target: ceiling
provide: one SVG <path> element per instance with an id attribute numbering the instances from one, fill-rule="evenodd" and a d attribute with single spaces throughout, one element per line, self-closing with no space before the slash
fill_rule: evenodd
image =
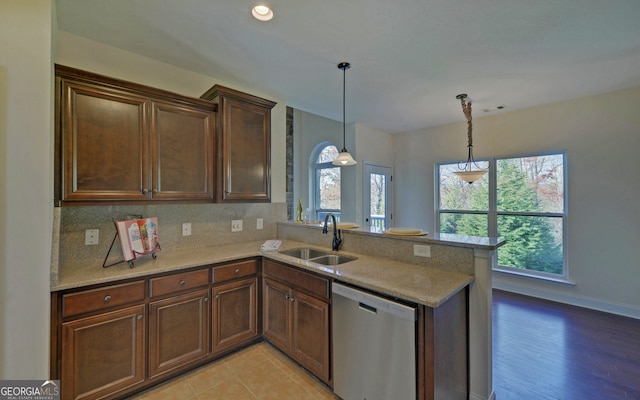
<path id="1" fill-rule="evenodd" d="M 465 120 L 456 94 L 468 93 L 473 103 L 473 118 L 606 92 L 640 85 L 640 1 L 636 0 L 330 0 L 315 1 L 291 0 L 268 0 L 276 15 L 271 22 L 260 22 L 251 17 L 250 8 L 256 0 L 55 0 L 59 29 L 199 73 L 283 99 L 289 106 L 342 122 L 342 94 L 343 72 L 336 67 L 339 62 L 348 61 L 353 65 L 346 73 L 346 123 L 358 123 L 391 133 L 409 131 Z"/>

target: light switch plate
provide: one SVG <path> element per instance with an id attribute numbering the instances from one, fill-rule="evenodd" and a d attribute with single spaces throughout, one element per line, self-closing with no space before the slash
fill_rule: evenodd
<path id="1" fill-rule="evenodd" d="M 239 232 L 243 230 L 243 221 L 241 220 L 232 220 L 231 227 L 231 232 Z"/>
<path id="2" fill-rule="evenodd" d="M 256 229 L 259 230 L 263 229 L 263 218 L 257 218 L 256 223 Z"/>
<path id="3" fill-rule="evenodd" d="M 190 236 L 192 231 L 191 230 L 191 223 L 182 223 L 182 235 L 185 236 Z"/>
<path id="4" fill-rule="evenodd" d="M 99 239 L 99 229 L 87 229 L 85 233 L 85 245 L 98 245 Z"/>

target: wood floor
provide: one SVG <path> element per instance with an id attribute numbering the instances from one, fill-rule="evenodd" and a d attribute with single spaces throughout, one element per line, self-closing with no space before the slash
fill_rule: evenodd
<path id="1" fill-rule="evenodd" d="M 494 388 L 497 400 L 595 400 L 640 399 L 640 320 L 632 319 L 494 290 L 493 295 L 493 366 Z"/>

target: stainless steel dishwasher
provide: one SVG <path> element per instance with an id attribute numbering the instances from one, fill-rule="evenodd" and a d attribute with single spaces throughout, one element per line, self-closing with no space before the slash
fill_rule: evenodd
<path id="1" fill-rule="evenodd" d="M 416 400 L 416 395 L 416 308 L 338 283 L 333 283 L 332 289 L 334 392 L 344 400 Z"/>

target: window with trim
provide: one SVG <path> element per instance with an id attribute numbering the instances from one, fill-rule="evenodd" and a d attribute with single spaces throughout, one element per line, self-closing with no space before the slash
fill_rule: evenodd
<path id="1" fill-rule="evenodd" d="M 314 183 L 314 200 L 316 219 L 323 220 L 328 213 L 334 214 L 338 220 L 340 216 L 341 198 L 341 168 L 332 164 L 332 161 L 339 155 L 339 151 L 335 145 L 326 143 L 318 147 L 312 156 L 314 161 L 313 165 Z"/>
<path id="2" fill-rule="evenodd" d="M 436 223 L 438 232 L 466 235 L 501 237 L 507 242 L 498 249 L 498 269 L 535 276 L 567 279 L 566 255 L 566 204 L 565 153 L 552 153 L 519 157 L 503 158 L 479 162 L 480 167 L 489 169 L 489 173 L 471 185 L 462 181 L 454 173 L 458 168 L 457 163 L 436 165 L 436 189 L 438 201 Z"/>

